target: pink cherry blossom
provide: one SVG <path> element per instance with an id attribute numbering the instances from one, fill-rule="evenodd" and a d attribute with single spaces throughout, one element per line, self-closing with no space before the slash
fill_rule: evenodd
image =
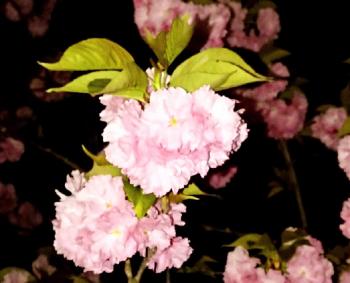
<path id="1" fill-rule="evenodd" d="M 42 215 L 41 214 L 32 204 L 28 202 L 25 202 L 21 204 L 16 212 L 9 215 L 9 219 L 12 224 L 20 227 L 21 228 L 28 229 L 32 229 L 38 226 L 42 223 L 43 219 Z"/>
<path id="2" fill-rule="evenodd" d="M 152 257 L 148 263 L 148 267 L 158 273 L 162 272 L 166 269 L 175 267 L 176 268 L 180 268 L 185 261 L 189 258 L 192 252 L 192 249 L 189 244 L 189 240 L 185 238 L 178 237 L 171 239 L 171 244 L 167 248 L 159 250 L 157 248 L 156 254 Z"/>
<path id="3" fill-rule="evenodd" d="M 114 265 L 129 258 L 135 254 L 137 250 L 137 244 L 132 235 L 138 221 L 130 203 L 126 200 L 121 177 L 114 177 L 107 175 L 99 175 L 92 177 L 87 181 L 82 189 L 72 191 L 72 196 L 63 196 L 60 201 L 56 203 L 56 218 L 53 223 L 56 234 L 54 244 L 55 248 L 59 254 L 63 254 L 68 259 L 73 260 L 76 265 L 82 267 L 87 271 L 91 271 L 95 273 L 112 272 Z"/>
<path id="4" fill-rule="evenodd" d="M 274 9 L 270 8 L 263 8 L 259 10 L 258 14 L 257 23 L 257 27 L 259 31 L 259 36 L 267 39 L 265 41 L 269 41 L 273 40 L 277 38 L 281 28 L 280 25 L 279 16 Z"/>
<path id="5" fill-rule="evenodd" d="M 24 270 L 16 269 L 15 268 L 3 276 L 2 283 L 26 283 L 30 281 L 30 273 Z"/>
<path id="6" fill-rule="evenodd" d="M 67 190 L 71 192 L 73 194 L 81 190 L 86 184 L 86 180 L 83 173 L 78 170 L 73 170 L 71 173 L 71 175 L 67 175 L 66 180 L 65 186 Z"/>
<path id="7" fill-rule="evenodd" d="M 47 255 L 41 254 L 32 262 L 32 270 L 36 277 L 40 279 L 43 277 L 50 276 L 56 271 L 56 267 L 53 266 L 49 263 Z"/>
<path id="8" fill-rule="evenodd" d="M 210 90 L 208 86 L 204 86 L 191 94 L 180 88 L 171 88 L 152 92 L 150 96 L 150 103 L 145 105 L 143 110 L 138 102 L 131 100 L 126 101 L 116 109 L 116 118 L 107 124 L 103 134 L 104 141 L 109 143 L 105 150 L 107 159 L 122 170 L 123 174 L 128 176 L 132 184 L 141 186 L 145 193 L 153 193 L 158 196 L 162 196 L 171 190 L 176 193 L 187 184 L 192 176 L 198 174 L 204 177 L 210 168 L 214 168 L 222 164 L 228 159 L 231 152 L 237 151 L 241 144 L 247 138 L 247 127 L 240 117 L 239 113 L 234 111 L 235 101 L 219 95 Z"/>
<path id="9" fill-rule="evenodd" d="M 294 92 L 293 98 L 288 105 L 284 100 L 280 99 L 276 99 L 270 102 L 262 103 L 259 106 L 262 115 L 267 125 L 268 133 L 267 133 L 269 137 L 277 139 L 289 139 L 294 137 L 303 127 L 304 122 L 307 109 L 307 101 L 304 95 L 298 92 Z"/>
<path id="10" fill-rule="evenodd" d="M 149 209 L 147 216 L 139 220 L 134 236 L 138 243 L 138 250 L 142 256 L 146 256 L 146 249 L 148 249 L 155 252 L 148 263 L 147 267 L 154 270 L 158 273 L 173 267 L 179 268 L 189 257 L 192 252 L 192 249 L 189 245 L 189 240 L 185 238 L 177 237 L 176 236 L 175 226 L 182 226 L 185 224 L 181 219 L 182 213 L 186 212 L 186 207 L 182 204 L 170 204 L 167 212 L 163 212 L 159 201 L 158 203 Z"/>
<path id="11" fill-rule="evenodd" d="M 231 166 L 227 169 L 222 171 L 220 171 L 209 174 L 208 180 L 209 178 L 209 184 L 212 188 L 217 189 L 224 188 L 232 179 L 236 174 L 238 170 L 239 169 L 235 166 Z"/>
<path id="12" fill-rule="evenodd" d="M 331 278 L 334 272 L 331 262 L 326 259 L 323 254 L 320 254 L 318 249 L 313 246 L 306 245 L 302 245 L 297 248 L 294 255 L 292 257 L 287 263 L 287 278 L 289 283 L 331 283 L 332 279 Z"/>
<path id="13" fill-rule="evenodd" d="M 285 277 L 282 273 L 282 272 L 278 270 L 270 269 L 266 272 L 265 271 L 263 268 L 258 268 L 257 271 L 259 279 L 259 282 L 264 283 L 287 283 L 287 279 Z"/>
<path id="14" fill-rule="evenodd" d="M 349 283 L 350 281 L 350 271 L 348 270 L 344 270 L 340 273 L 339 280 L 338 282 L 341 283 Z"/>
<path id="15" fill-rule="evenodd" d="M 260 261 L 258 258 L 250 257 L 248 251 L 242 247 L 239 246 L 234 249 L 234 251 L 230 252 L 228 255 L 224 273 L 224 282 L 227 283 L 285 283 L 286 279 L 284 275 L 278 270 L 269 269 L 266 273 L 263 267 L 259 267 Z"/>
<path id="16" fill-rule="evenodd" d="M 229 7 L 221 3 L 216 4 L 206 5 L 203 6 L 201 5 L 196 5 L 196 25 L 200 26 L 204 23 L 207 23 L 208 37 L 206 42 L 202 49 L 216 47 L 220 47 L 224 46 L 224 40 L 227 33 L 227 26 L 229 22 L 231 17 L 231 13 Z"/>
<path id="17" fill-rule="evenodd" d="M 277 76 L 284 78 L 288 78 L 290 75 L 288 68 L 282 63 L 280 62 L 276 62 L 276 63 L 269 65 L 269 68 L 272 73 Z"/>
<path id="18" fill-rule="evenodd" d="M 350 240 L 350 199 L 347 199 L 343 204 L 340 216 L 344 222 L 344 223 L 340 225 L 340 229 L 345 237 L 349 238 Z"/>
<path id="19" fill-rule="evenodd" d="M 279 16 L 274 10 L 270 8 L 266 8 L 260 9 L 258 13 L 257 23 L 258 35 L 254 30 L 250 30 L 247 34 L 245 28 L 245 24 L 244 22 L 248 12 L 248 10 L 242 7 L 241 3 L 232 1 L 231 2 L 225 1 L 231 8 L 234 14 L 230 24 L 229 32 L 226 38 L 228 43 L 231 47 L 238 47 L 245 48 L 251 50 L 255 52 L 259 52 L 263 46 L 277 38 L 280 28 Z"/>
<path id="20" fill-rule="evenodd" d="M 224 277 L 223 279 L 225 283 L 259 283 L 259 278 L 256 267 L 260 262 L 258 258 L 249 257 L 249 252 L 242 247 L 236 247 L 233 251 L 228 254 L 224 273 Z"/>
<path id="21" fill-rule="evenodd" d="M 193 18 L 191 11 L 191 7 L 196 7 L 193 5 L 187 4 L 179 0 L 164 0 L 160 1 L 156 0 L 134 0 L 135 13 L 134 17 L 141 34 L 145 36 L 146 30 L 154 34 L 152 35 L 157 35 L 159 32 L 169 30 L 172 22 L 176 17 L 181 16 L 185 14 L 190 14 Z"/>
<path id="22" fill-rule="evenodd" d="M 11 184 L 5 185 L 0 182 L 0 214 L 6 214 L 12 211 L 17 205 L 17 198 L 15 189 L 13 185 Z"/>
<path id="23" fill-rule="evenodd" d="M 340 168 L 345 172 L 347 177 L 350 179 L 350 135 L 348 135 L 339 140 L 339 141 L 337 149 L 338 160 Z"/>
<path id="24" fill-rule="evenodd" d="M 254 88 L 243 89 L 239 89 L 235 91 L 238 94 L 246 98 L 252 99 L 258 103 L 260 102 L 271 101 L 277 97 L 279 93 L 283 92 L 286 88 L 288 84 L 289 83 L 285 80 L 278 80 L 270 82 L 264 83 Z"/>
<path id="25" fill-rule="evenodd" d="M 8 137 L 1 141 L 0 142 L 0 164 L 5 162 L 7 161 L 14 162 L 18 161 L 21 157 L 24 151 L 24 144 L 20 141 L 16 139 L 9 137 Z"/>
<path id="26" fill-rule="evenodd" d="M 207 40 L 202 48 L 216 47 L 220 47 L 224 45 L 224 38 L 227 33 L 226 27 L 230 19 L 231 14 L 229 8 L 225 5 L 221 3 L 206 5 L 196 5 L 192 3 L 186 3 L 180 0 L 134 0 L 135 12 L 134 19 L 142 36 L 148 31 L 155 35 L 162 31 L 168 31 L 173 20 L 177 17 L 188 15 L 190 23 L 194 23 L 198 26 L 205 25 L 205 29 L 201 29 L 207 31 Z"/>
<path id="27" fill-rule="evenodd" d="M 339 142 L 338 132 L 344 123 L 347 117 L 347 113 L 344 107 L 330 107 L 323 113 L 317 116 L 313 119 L 313 123 L 311 126 L 312 136 L 319 139 L 323 143 L 330 149 L 336 150 Z"/>

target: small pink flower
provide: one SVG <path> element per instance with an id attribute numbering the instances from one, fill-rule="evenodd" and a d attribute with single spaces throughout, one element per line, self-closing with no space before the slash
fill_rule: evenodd
<path id="1" fill-rule="evenodd" d="M 56 267 L 53 266 L 49 264 L 49 262 L 47 256 L 43 254 L 40 254 L 32 263 L 32 268 L 33 272 L 37 278 L 41 279 L 43 277 L 50 276 L 56 271 Z"/>
<path id="2" fill-rule="evenodd" d="M 345 172 L 347 177 L 350 179 L 350 135 L 348 135 L 339 140 L 338 146 L 337 148 L 338 160 L 340 168 Z"/>
<path id="3" fill-rule="evenodd" d="M 24 144 L 20 141 L 10 137 L 9 137 L 4 140 L 0 142 L 0 164 L 5 162 L 7 161 L 14 162 L 18 161 L 21 157 L 24 151 Z"/>
<path id="4" fill-rule="evenodd" d="M 325 258 L 323 254 L 320 254 L 318 249 L 312 246 L 306 245 L 302 245 L 297 248 L 293 256 L 287 263 L 287 276 L 288 282 L 293 283 L 330 283 L 332 282 L 331 278 L 334 273 L 333 267 L 331 263 Z"/>
<path id="5" fill-rule="evenodd" d="M 14 210 L 17 205 L 17 198 L 15 189 L 13 185 L 11 184 L 5 185 L 1 183 L 0 184 L 0 214 L 5 214 L 9 213 L 13 210 Z"/>
<path id="6" fill-rule="evenodd" d="M 232 179 L 236 174 L 238 169 L 236 166 L 232 166 L 227 169 L 223 171 L 219 171 L 211 174 L 209 176 L 209 183 L 212 188 L 217 189 L 224 188 Z"/>
<path id="7" fill-rule="evenodd" d="M 228 254 L 224 273 L 224 277 L 223 279 L 225 283 L 247 283 L 245 282 L 254 283 L 259 283 L 259 278 L 258 273 L 256 267 L 260 262 L 260 260 L 256 258 L 249 257 L 249 252 L 242 247 L 236 247 L 233 251 Z"/>
<path id="8" fill-rule="evenodd" d="M 339 281 L 337 282 L 342 283 L 349 283 L 350 281 L 350 272 L 349 270 L 345 270 L 341 272 L 339 277 Z"/>
<path id="9" fill-rule="evenodd" d="M 279 16 L 274 9 L 270 8 L 264 8 L 259 10 L 258 14 L 257 23 L 257 27 L 259 31 L 259 35 L 262 37 L 268 38 L 270 40 L 276 39 L 277 38 L 281 28 L 280 25 Z"/>
<path id="10" fill-rule="evenodd" d="M 282 271 L 270 269 L 266 272 L 265 271 L 263 268 L 258 268 L 257 271 L 259 279 L 258 283 L 287 283 L 287 279 L 285 277 L 281 272 Z"/>
<path id="11" fill-rule="evenodd" d="M 242 7 L 241 3 L 235 2 L 229 2 L 227 3 L 233 11 L 234 16 L 230 24 L 229 32 L 227 38 L 228 44 L 232 47 L 238 47 L 245 48 L 251 50 L 255 52 L 259 52 L 263 46 L 277 38 L 280 30 L 280 23 L 278 14 L 274 10 L 270 8 L 266 8 L 260 9 L 258 13 L 257 24 L 258 34 L 253 30 L 246 32 L 245 29 L 245 22 L 244 22 L 248 12 L 248 10 L 243 8 Z"/>
<path id="12" fill-rule="evenodd" d="M 307 109 L 307 101 L 304 95 L 296 91 L 289 105 L 284 100 L 280 99 L 276 99 L 270 102 L 263 103 L 259 104 L 260 111 L 267 125 L 268 132 L 268 136 L 272 138 L 279 139 L 289 139 L 294 137 L 303 127 L 304 122 Z"/>
<path id="13" fill-rule="evenodd" d="M 338 132 L 343 125 L 347 117 L 346 109 L 342 107 L 336 108 L 337 107 L 328 108 L 326 112 L 322 114 L 317 116 L 313 119 L 313 123 L 311 126 L 312 136 L 321 140 L 327 147 L 331 149 L 336 150 L 339 142 Z"/>
<path id="14" fill-rule="evenodd" d="M 19 228 L 29 229 L 33 229 L 41 224 L 43 220 L 43 218 L 41 214 L 32 204 L 28 202 L 23 202 L 19 207 L 17 212 L 10 215 L 9 214 L 9 219 L 12 224 L 21 227 Z"/>
<path id="15" fill-rule="evenodd" d="M 280 77 L 287 78 L 291 75 L 290 74 L 288 68 L 282 63 L 280 61 L 269 66 L 270 69 L 272 73 Z"/>
<path id="16" fill-rule="evenodd" d="M 284 80 L 278 80 L 276 81 L 264 83 L 257 87 L 252 89 L 243 90 L 241 90 L 237 93 L 241 93 L 243 97 L 249 98 L 259 102 L 271 101 L 276 98 L 279 93 L 284 91 L 286 88 L 288 84 L 288 82 Z"/>
<path id="17" fill-rule="evenodd" d="M 287 283 L 285 276 L 278 270 L 270 269 L 266 272 L 264 268 L 259 266 L 261 262 L 258 258 L 250 257 L 248 251 L 242 247 L 239 246 L 234 249 L 234 251 L 230 252 L 228 255 L 224 273 L 224 282 L 227 283 Z"/>
<path id="18" fill-rule="evenodd" d="M 171 244 L 166 248 L 161 250 L 157 250 L 155 255 L 151 259 L 148 263 L 148 267 L 158 273 L 162 272 L 166 269 L 175 267 L 176 268 L 180 268 L 185 261 L 189 258 L 192 252 L 192 249 L 189 244 L 189 240 L 185 238 L 177 237 L 171 240 Z"/>
<path id="19" fill-rule="evenodd" d="M 344 223 L 340 225 L 340 229 L 345 237 L 349 238 L 350 240 L 350 199 L 347 199 L 343 204 L 340 216 L 344 222 Z"/>
<path id="20" fill-rule="evenodd" d="M 205 25 L 203 29 L 207 32 L 206 36 L 207 40 L 201 48 L 220 47 L 224 45 L 224 38 L 227 33 L 226 27 L 230 19 L 230 9 L 225 5 L 221 3 L 206 5 L 196 5 L 192 3 L 186 3 L 180 0 L 165 0 L 161 1 L 153 0 L 134 0 L 135 14 L 134 13 L 135 22 L 141 34 L 145 35 L 147 30 L 148 31 L 155 35 L 162 31 L 168 31 L 173 20 L 177 17 L 185 15 L 189 16 L 189 22 L 194 23 L 198 26 Z"/>

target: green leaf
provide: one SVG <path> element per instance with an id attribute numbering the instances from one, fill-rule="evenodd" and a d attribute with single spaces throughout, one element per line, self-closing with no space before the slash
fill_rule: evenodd
<path id="1" fill-rule="evenodd" d="M 310 243 L 307 238 L 308 234 L 304 231 L 300 229 L 297 229 L 289 228 L 282 232 L 281 239 L 282 241 L 281 246 L 279 250 L 280 255 L 283 260 L 287 261 L 294 255 L 295 251 L 299 246 L 304 245 L 310 245 Z"/>
<path id="2" fill-rule="evenodd" d="M 143 217 L 147 212 L 151 206 L 155 203 L 157 199 L 155 195 L 153 194 L 143 194 L 142 190 L 140 187 L 136 187 L 131 184 L 126 180 L 124 180 L 124 190 L 126 194 L 129 201 L 133 204 L 135 213 L 136 215 L 139 219 Z"/>
<path id="3" fill-rule="evenodd" d="M 182 192 L 182 194 L 186 195 L 187 196 L 194 196 L 205 195 L 209 195 L 201 190 L 200 189 L 196 184 L 192 183 L 186 187 Z"/>
<path id="4" fill-rule="evenodd" d="M 111 164 L 106 160 L 104 152 L 101 153 L 97 155 L 95 155 L 88 150 L 85 146 L 82 146 L 84 153 L 93 160 L 93 165 L 92 167 L 85 175 L 86 178 L 91 178 L 92 176 L 101 175 L 121 176 L 121 170 L 115 166 Z"/>
<path id="5" fill-rule="evenodd" d="M 69 47 L 63 54 L 59 61 L 55 63 L 46 63 L 40 62 L 38 63 L 49 70 L 60 71 L 77 71 L 100 70 L 122 69 L 127 64 L 134 61 L 133 57 L 123 48 L 119 45 L 107 39 L 101 38 L 92 38 L 80 42 Z"/>
<path id="6" fill-rule="evenodd" d="M 340 138 L 346 135 L 350 134 L 350 117 L 347 117 L 341 128 L 339 130 L 337 134 L 338 137 Z"/>
<path id="7" fill-rule="evenodd" d="M 268 194 L 267 198 L 271 198 L 284 191 L 284 187 L 280 185 L 278 185 L 271 187 L 271 188 Z"/>
<path id="8" fill-rule="evenodd" d="M 115 78 L 111 80 L 109 84 L 107 84 L 105 88 L 99 91 L 99 93 L 106 93 L 110 94 L 119 95 L 124 91 L 130 89 L 134 90 L 137 89 L 143 92 L 142 95 L 144 94 L 148 85 L 148 81 L 146 73 L 135 63 L 131 63 L 126 65 L 124 69 L 120 72 L 118 74 Z"/>
<path id="9" fill-rule="evenodd" d="M 144 102 L 144 96 L 148 84 L 147 77 L 144 71 L 138 67 L 135 63 L 128 63 L 122 71 L 101 71 L 93 72 L 81 76 L 61 87 L 48 89 L 48 92 L 66 92 L 87 93 L 93 96 L 106 93 L 123 97 L 136 99 Z"/>
<path id="10" fill-rule="evenodd" d="M 255 72 L 241 57 L 231 50 L 223 48 L 209 48 L 191 57 L 178 66 L 174 71 L 171 77 L 170 85 L 176 87 L 181 87 L 189 91 L 193 91 L 204 85 L 210 85 L 211 88 L 217 91 L 227 89 L 249 83 L 262 81 L 266 81 L 267 78 Z"/>
<path id="11" fill-rule="evenodd" d="M 99 94 L 101 90 L 103 90 L 112 80 L 118 76 L 122 72 L 116 71 L 95 71 L 97 72 L 92 72 L 78 77 L 72 81 L 61 87 L 51 88 L 46 91 L 50 93 L 53 92 L 65 92 L 84 93 L 93 94 L 91 95 Z"/>
<path id="12" fill-rule="evenodd" d="M 202 196 L 213 197 L 221 199 L 222 198 L 218 195 L 214 194 L 209 194 L 205 192 L 202 191 L 196 184 L 192 183 L 187 186 L 187 187 L 183 189 L 183 191 L 177 194 L 170 193 L 169 196 L 169 197 L 170 202 L 180 203 L 186 200 L 199 200 L 198 196 Z"/>
<path id="13" fill-rule="evenodd" d="M 241 246 L 245 248 L 245 249 L 249 249 L 261 240 L 262 236 L 261 234 L 253 233 L 249 234 L 247 234 L 241 237 L 235 241 L 230 244 L 224 246 L 227 247 L 234 247 Z"/>
<path id="14" fill-rule="evenodd" d="M 193 26 L 189 22 L 189 16 L 187 15 L 182 16 L 182 17 L 174 19 L 170 28 L 168 32 L 164 31 L 160 32 L 155 38 L 151 32 L 146 32 L 145 41 L 155 53 L 160 63 L 166 68 L 172 63 L 175 59 L 186 47 L 190 41 L 193 33 Z"/>
<path id="15" fill-rule="evenodd" d="M 218 261 L 208 256 L 204 255 L 197 262 L 192 265 L 194 266 L 185 266 L 178 270 L 181 273 L 198 273 L 214 278 L 218 275 L 219 272 L 214 271 L 212 267 L 211 268 L 211 264 L 216 263 Z"/>
<path id="16" fill-rule="evenodd" d="M 272 63 L 277 60 L 279 60 L 290 55 L 290 54 L 291 53 L 286 50 L 272 46 L 268 48 L 263 50 L 260 54 L 260 57 L 263 62 L 268 65 Z"/>

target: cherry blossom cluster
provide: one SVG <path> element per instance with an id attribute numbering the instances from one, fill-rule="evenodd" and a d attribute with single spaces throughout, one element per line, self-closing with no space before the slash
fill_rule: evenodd
<path id="1" fill-rule="evenodd" d="M 98 175 L 86 180 L 83 174 L 78 171 L 73 171 L 71 176 L 67 177 L 66 187 L 71 193 L 70 197 L 59 193 L 61 200 L 56 203 L 56 218 L 54 222 L 54 228 L 56 235 L 54 245 L 57 252 L 74 261 L 76 265 L 82 267 L 87 271 L 91 271 L 95 273 L 112 272 L 113 266 L 132 257 L 137 252 L 144 256 L 148 253 L 152 254 L 147 264 L 149 268 L 159 272 L 172 267 L 180 267 L 188 258 L 192 251 L 188 239 L 176 236 L 175 226 L 185 224 L 181 219 L 181 214 L 187 210 L 183 204 L 170 204 L 166 212 L 162 210 L 161 206 L 158 202 L 150 209 L 145 217 L 138 219 L 135 214 L 132 205 L 126 198 L 123 187 L 122 177 L 113 177 L 109 175 Z"/>
<path id="2" fill-rule="evenodd" d="M 103 133 L 104 141 L 109 143 L 105 150 L 107 159 L 113 164 L 122 169 L 122 173 L 128 177 L 133 185 L 141 186 L 145 193 L 153 193 L 157 196 L 162 196 L 171 191 L 176 193 L 187 184 L 192 176 L 199 174 L 203 177 L 208 173 L 209 168 L 214 168 L 224 163 L 232 152 L 237 151 L 241 144 L 247 138 L 247 126 L 242 119 L 239 113 L 234 111 L 235 101 L 217 94 L 207 86 L 203 86 L 191 94 L 180 88 L 171 88 L 158 90 L 151 93 L 149 103 L 143 106 L 135 100 L 124 100 L 110 96 L 102 96 L 101 103 L 107 106 L 101 114 L 101 119 L 108 123 Z"/>
<path id="3" fill-rule="evenodd" d="M 286 263 L 286 267 L 284 271 L 278 270 L 271 268 L 266 270 L 259 259 L 254 257 L 250 257 L 248 251 L 242 247 L 236 247 L 235 250 L 228 254 L 224 275 L 224 283 L 266 283 L 270 282 L 277 283 L 330 283 L 332 282 L 331 278 L 334 272 L 332 264 L 324 257 L 322 246 L 319 241 L 312 239 L 309 245 L 302 245 L 297 247 L 295 252 L 291 258 Z"/>
<path id="4" fill-rule="evenodd" d="M 277 139 L 292 139 L 303 127 L 308 105 L 306 98 L 298 89 L 290 89 L 291 95 L 286 100 L 278 96 L 283 92 L 286 91 L 288 84 L 287 78 L 289 77 L 289 72 L 286 66 L 279 62 L 269 66 L 273 75 L 278 77 L 277 79 L 263 84 L 254 88 L 243 89 L 239 89 L 234 92 L 240 96 L 252 102 L 254 106 L 254 111 L 257 111 L 262 117 L 267 127 L 267 135 L 272 138 Z"/>
<path id="5" fill-rule="evenodd" d="M 246 33 L 245 22 L 248 10 L 243 8 L 241 3 L 227 0 L 223 0 L 218 3 L 205 5 L 198 5 L 190 2 L 186 3 L 180 0 L 134 0 L 135 12 L 135 21 L 142 35 L 149 31 L 155 35 L 162 31 L 169 29 L 172 21 L 176 18 L 185 14 L 190 15 L 190 22 L 195 22 L 198 26 L 205 25 L 205 30 L 208 30 L 207 40 L 202 48 L 217 47 L 222 47 L 226 42 L 231 47 L 239 47 L 248 49 L 257 52 L 261 50 L 263 46 L 277 38 L 280 28 L 280 24 L 279 17 L 275 10 L 269 7 L 260 9 L 257 16 L 256 25 L 258 33 L 252 29 Z"/>

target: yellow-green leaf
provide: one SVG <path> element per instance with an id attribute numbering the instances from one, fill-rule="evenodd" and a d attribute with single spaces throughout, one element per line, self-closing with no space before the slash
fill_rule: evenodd
<path id="1" fill-rule="evenodd" d="M 121 170 L 117 167 L 108 162 L 105 156 L 104 152 L 102 152 L 97 155 L 96 155 L 92 153 L 84 146 L 82 146 L 84 153 L 93 160 L 93 165 L 92 167 L 85 175 L 86 178 L 91 178 L 92 176 L 101 175 L 121 176 Z"/>
<path id="2" fill-rule="evenodd" d="M 264 50 L 260 53 L 260 56 L 263 62 L 268 65 L 272 63 L 277 60 L 281 59 L 290 55 L 290 54 L 291 53 L 286 50 L 272 46 Z"/>
<path id="3" fill-rule="evenodd" d="M 178 66 L 174 71 L 171 77 L 170 86 L 181 87 L 189 91 L 193 91 L 204 85 L 209 85 L 215 90 L 223 90 L 253 82 L 266 81 L 267 78 L 255 72 L 241 57 L 231 50 L 223 48 L 210 48 L 191 57 Z"/>
<path id="4" fill-rule="evenodd" d="M 187 15 L 182 16 L 182 17 L 174 19 L 170 28 L 169 32 L 163 31 L 155 36 L 150 32 L 146 32 L 145 38 L 144 38 L 146 42 L 155 53 L 160 63 L 166 68 L 170 65 L 181 52 L 185 49 L 189 42 L 192 36 L 193 32 L 193 26 L 189 22 L 189 16 Z"/>
<path id="5" fill-rule="evenodd" d="M 350 134 L 350 117 L 348 117 L 345 121 L 342 126 L 339 130 L 337 134 L 339 136 L 337 137 L 342 137 L 346 135 Z"/>
<path id="6" fill-rule="evenodd" d="M 143 194 L 142 190 L 140 187 L 136 187 L 132 185 L 129 181 L 124 179 L 124 190 L 128 199 L 133 205 L 135 213 L 138 218 L 142 218 L 147 212 L 151 206 L 155 203 L 157 199 L 155 195 L 153 194 Z"/>
<path id="7" fill-rule="evenodd" d="M 107 39 L 101 38 L 92 38 L 80 42 L 69 47 L 63 54 L 59 61 L 55 63 L 46 63 L 40 62 L 38 63 L 49 70 L 60 71 L 77 71 L 100 70 L 122 69 L 127 64 L 134 61 L 133 57 L 121 46 Z"/>
<path id="8" fill-rule="evenodd" d="M 112 80 L 120 75 L 121 71 L 95 71 L 97 72 L 92 72 L 78 77 L 72 81 L 61 87 L 51 88 L 46 91 L 50 93 L 53 92 L 69 92 L 82 93 L 86 93 L 94 95 L 98 93 L 106 87 Z"/>
<path id="9" fill-rule="evenodd" d="M 48 92 L 64 92 L 87 93 L 93 96 L 106 93 L 123 97 L 137 99 L 144 102 L 144 95 L 148 84 L 146 73 L 133 62 L 126 65 L 122 71 L 98 71 L 89 73 L 81 76 L 61 87 L 53 88 L 49 89 Z"/>
<path id="10" fill-rule="evenodd" d="M 192 183 L 186 187 L 182 192 L 182 194 L 186 195 L 187 196 L 192 196 L 207 195 L 207 193 L 206 193 L 201 190 L 200 189 L 196 184 Z"/>

